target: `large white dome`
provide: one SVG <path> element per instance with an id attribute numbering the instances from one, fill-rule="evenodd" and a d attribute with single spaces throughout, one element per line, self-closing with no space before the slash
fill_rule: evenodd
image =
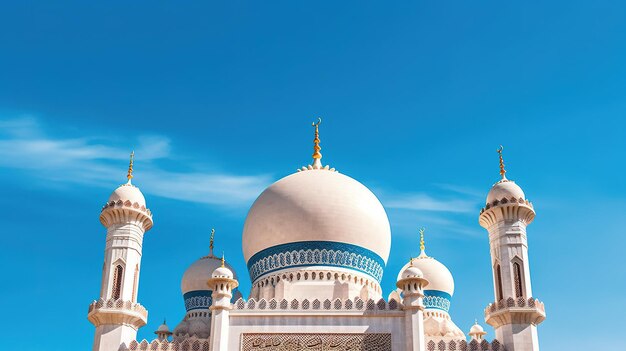
<path id="1" fill-rule="evenodd" d="M 380 202 L 372 192 L 359 182 L 347 176 L 330 170 L 315 169 L 295 173 L 280 180 L 268 187 L 257 199 L 250 210 L 245 222 L 242 241 L 243 251 L 253 281 L 266 274 L 292 267 L 319 266 L 341 267 L 358 271 L 369 275 L 379 281 L 388 258 L 391 242 L 390 225 L 385 211 Z"/>

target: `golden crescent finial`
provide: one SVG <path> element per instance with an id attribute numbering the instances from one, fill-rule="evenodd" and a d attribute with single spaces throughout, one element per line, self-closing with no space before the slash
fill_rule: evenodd
<path id="1" fill-rule="evenodd" d="M 499 160 L 500 174 L 503 180 L 507 179 L 506 178 L 505 173 L 506 175 L 506 172 L 502 154 L 503 148 L 503 147 L 501 144 L 500 146 L 497 150 L 497 151 L 499 155 Z"/>
<path id="2" fill-rule="evenodd" d="M 224 252 L 222 253 L 221 262 L 221 267 L 223 268 L 225 267 L 225 263 Z"/>
<path id="3" fill-rule="evenodd" d="M 214 241 L 215 229 L 213 228 L 211 229 L 210 240 L 210 254 L 212 257 L 213 253 L 214 245 Z"/>
<path id="4" fill-rule="evenodd" d="M 314 148 L 314 152 L 312 156 L 314 160 L 314 162 L 317 160 L 321 160 L 322 156 L 320 152 L 321 148 L 320 146 L 319 131 L 319 126 L 323 120 L 319 116 L 317 122 L 312 123 L 312 126 L 315 127 Z"/>
<path id="5" fill-rule="evenodd" d="M 133 177 L 133 171 L 134 155 L 134 151 L 132 151 L 130 155 L 130 158 L 128 171 L 127 175 L 128 183 L 130 184 Z"/>
<path id="6" fill-rule="evenodd" d="M 419 229 L 420 239 L 420 251 L 423 252 L 425 251 L 425 243 L 424 236 L 425 228 L 423 227 Z"/>

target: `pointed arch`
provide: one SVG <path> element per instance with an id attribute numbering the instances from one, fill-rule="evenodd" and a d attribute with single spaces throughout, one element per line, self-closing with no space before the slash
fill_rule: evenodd
<path id="1" fill-rule="evenodd" d="M 512 259 L 513 281 L 514 287 L 515 297 L 520 297 L 524 295 L 524 280 L 523 263 L 521 259 L 517 256 Z"/>
<path id="2" fill-rule="evenodd" d="M 124 269 L 122 265 L 121 264 L 117 264 L 114 269 L 113 277 L 112 294 L 112 299 L 117 300 L 121 298 L 122 285 Z"/>
<path id="3" fill-rule="evenodd" d="M 496 294 L 496 301 L 504 300 L 503 299 L 503 290 L 502 277 L 501 268 L 499 262 L 496 261 L 495 265 L 494 266 L 494 270 Z"/>

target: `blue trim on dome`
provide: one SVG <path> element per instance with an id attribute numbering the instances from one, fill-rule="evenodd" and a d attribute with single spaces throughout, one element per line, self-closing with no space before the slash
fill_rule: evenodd
<path id="1" fill-rule="evenodd" d="M 197 309 L 208 309 L 212 302 L 211 296 L 212 292 L 211 290 L 194 290 L 196 291 L 191 291 L 184 294 L 183 297 L 186 311 L 189 311 Z"/>
<path id="2" fill-rule="evenodd" d="M 448 312 L 451 304 L 451 300 L 452 296 L 448 293 L 443 291 L 435 290 L 424 290 L 424 295 L 423 302 L 426 309 L 438 309 L 443 311 Z"/>
<path id="3" fill-rule="evenodd" d="M 247 265 L 252 282 L 265 275 L 282 269 L 313 266 L 321 266 L 340 267 L 355 270 L 370 276 L 380 283 L 385 263 L 381 257 L 372 251 L 359 246 L 341 242 L 321 241 L 304 241 L 278 245 L 263 250 L 253 255 L 249 260 Z"/>
<path id="4" fill-rule="evenodd" d="M 207 309 L 211 306 L 212 302 L 212 290 L 195 290 L 183 294 L 184 304 L 185 302 L 185 308 L 187 312 L 197 309 Z M 231 298 L 231 302 L 234 302 L 237 291 L 238 293 L 238 288 L 232 290 L 233 297 Z"/>

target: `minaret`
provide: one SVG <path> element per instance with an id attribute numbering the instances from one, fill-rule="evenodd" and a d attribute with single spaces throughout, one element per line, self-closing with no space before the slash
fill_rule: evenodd
<path id="1" fill-rule="evenodd" d="M 493 186 L 488 195 L 486 205 L 480 212 L 479 221 L 480 225 L 488 231 L 489 237 L 494 287 L 495 303 L 488 306 L 485 312 L 485 321 L 495 328 L 496 339 L 503 343 L 508 351 L 539 351 L 537 325 L 545 319 L 545 311 L 542 303 L 533 298 L 531 287 L 526 227 L 533 221 L 535 214 L 532 203 L 527 200 L 522 189 L 512 181 L 506 178 L 506 172 L 503 159 L 502 146 L 498 149 L 500 164 L 500 171 L 501 179 Z"/>
<path id="2" fill-rule="evenodd" d="M 397 281 L 396 286 L 402 290 L 403 300 L 403 308 L 405 315 L 405 343 L 407 351 L 425 351 L 424 314 L 425 307 L 423 303 L 424 293 L 424 287 L 428 285 L 428 280 L 424 278 L 422 271 L 413 265 L 413 258 L 411 258 L 409 266 L 401 273 L 401 278 Z"/>
<path id="3" fill-rule="evenodd" d="M 164 320 L 162 326 L 161 324 L 155 332 L 154 332 L 157 336 L 158 341 L 165 341 L 169 339 L 169 338 L 172 334 L 172 332 L 170 332 L 169 328 L 166 323 L 166 320 Z"/>
<path id="4" fill-rule="evenodd" d="M 146 206 L 145 198 L 138 188 L 132 184 L 134 151 L 131 155 L 126 183 L 117 188 L 103 207 L 100 216 L 100 220 L 103 226 L 107 228 L 102 280 L 99 300 L 92 303 L 89 307 L 88 319 L 96 328 L 95 338 L 93 346 L 93 351 L 105 351 L 118 350 L 121 344 L 127 345 L 136 338 L 137 329 L 147 323 L 147 310 L 137 302 L 137 297 L 142 251 L 143 234 L 153 226 L 152 214 Z"/>
<path id="5" fill-rule="evenodd" d="M 475 324 L 470 328 L 469 335 L 471 340 L 476 340 L 477 342 L 481 342 L 486 334 L 487 334 L 482 327 L 478 324 L 477 320 L 475 320 Z"/>
<path id="6" fill-rule="evenodd" d="M 207 283 L 212 292 L 212 304 L 210 308 L 212 312 L 211 317 L 211 331 L 210 335 L 211 341 L 211 351 L 228 351 L 229 327 L 230 326 L 229 315 L 232 305 L 230 301 L 232 297 L 233 291 L 238 285 L 238 281 L 234 279 L 234 274 L 229 268 L 225 267 L 225 262 L 223 254 L 221 267 L 215 269 Z"/>

